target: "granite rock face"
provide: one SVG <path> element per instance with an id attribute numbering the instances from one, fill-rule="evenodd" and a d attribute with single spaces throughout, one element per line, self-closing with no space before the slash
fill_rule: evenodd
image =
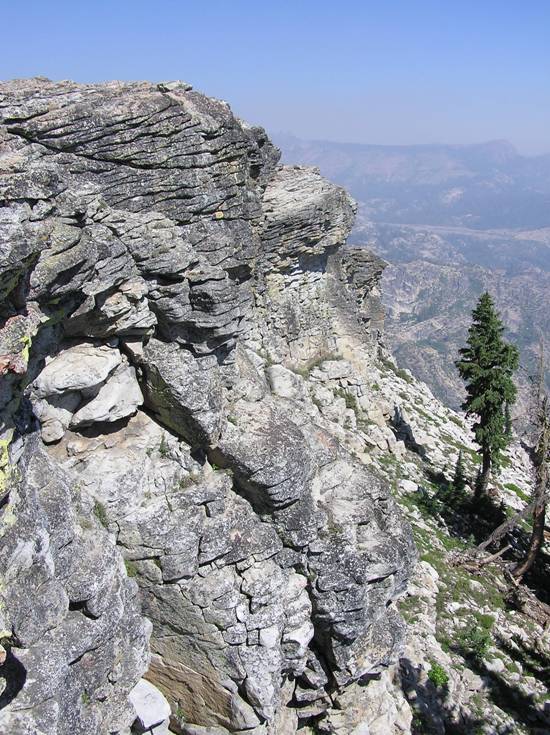
<path id="1" fill-rule="evenodd" d="M 171 707 L 170 729 L 178 733 L 292 734 L 315 723 L 318 733 L 367 733 L 370 721 L 380 721 L 380 677 L 398 657 L 404 626 L 392 603 L 402 594 L 416 556 L 409 531 L 393 501 L 388 486 L 370 471 L 356 443 L 353 406 L 329 389 L 340 380 L 360 399 L 378 350 L 383 318 L 377 285 L 384 264 L 372 255 L 343 247 L 354 218 L 354 203 L 343 190 L 325 181 L 315 169 L 278 166 L 278 153 L 265 134 L 235 118 L 227 104 L 204 97 L 184 83 L 115 83 L 87 86 L 37 79 L 0 85 L 0 410 L 0 555 L 0 631 L 7 658 L 0 671 L 4 684 L 0 722 L 11 733 L 125 733 L 135 718 L 130 693 L 142 675 L 165 695 Z"/>

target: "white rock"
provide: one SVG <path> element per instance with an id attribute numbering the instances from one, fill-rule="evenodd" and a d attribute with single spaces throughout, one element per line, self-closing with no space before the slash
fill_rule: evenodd
<path id="1" fill-rule="evenodd" d="M 421 597 L 431 597 L 437 595 L 438 589 L 437 580 L 440 578 L 437 572 L 427 561 L 420 561 L 417 565 L 412 579 L 409 583 L 408 591 L 410 595 Z"/>
<path id="2" fill-rule="evenodd" d="M 400 481 L 399 486 L 402 491 L 406 493 L 412 493 L 418 491 L 418 484 L 410 480 L 404 479 Z"/>
<path id="3" fill-rule="evenodd" d="M 372 422 L 377 426 L 381 428 L 386 428 L 386 419 L 382 409 L 380 405 L 375 405 L 368 408 L 368 419 Z"/>
<path id="4" fill-rule="evenodd" d="M 312 389 L 313 398 L 316 404 L 322 406 L 329 406 L 334 400 L 334 393 L 323 385 L 319 385 L 313 384 Z"/>
<path id="5" fill-rule="evenodd" d="M 273 648 L 278 645 L 279 639 L 279 631 L 278 626 L 274 625 L 260 630 L 259 637 L 259 644 L 267 648 Z"/>
<path id="6" fill-rule="evenodd" d="M 164 696 L 155 686 L 145 679 L 140 679 L 131 691 L 129 695 L 129 699 L 136 712 L 136 721 L 134 725 L 138 729 L 145 732 L 157 726 L 165 724 L 169 718 L 171 711 L 170 706 Z"/>
<path id="7" fill-rule="evenodd" d="M 502 673 L 506 668 L 505 664 L 503 660 L 499 658 L 497 658 L 490 660 L 484 660 L 483 662 L 488 671 L 495 673 Z"/>
<path id="8" fill-rule="evenodd" d="M 345 421 L 346 404 L 344 398 L 337 397 L 333 399 L 331 404 L 322 408 L 322 415 L 329 420 L 343 425 Z"/>
<path id="9" fill-rule="evenodd" d="M 42 399 L 31 396 L 34 412 L 41 424 L 41 430 L 42 438 L 45 443 L 51 443 L 60 440 L 68 427 L 73 414 L 81 401 L 81 397 L 79 393 L 75 391 L 70 391 L 61 395 L 55 395 Z"/>
<path id="10" fill-rule="evenodd" d="M 462 673 L 462 677 L 465 684 L 468 690 L 473 691 L 480 691 L 483 686 L 483 682 L 480 676 L 476 674 L 469 669 L 465 669 Z"/>
<path id="11" fill-rule="evenodd" d="M 297 400 L 305 399 L 306 391 L 303 379 L 299 376 L 281 365 L 273 365 L 265 370 L 272 392 L 281 397 Z"/>
<path id="12" fill-rule="evenodd" d="M 101 388 L 96 397 L 77 411 L 73 416 L 70 423 L 70 427 L 80 427 L 99 422 L 113 422 L 133 414 L 139 405 L 143 404 L 143 397 L 136 376 L 134 368 L 124 364 L 119 367 L 112 376 Z"/>
<path id="13" fill-rule="evenodd" d="M 314 631 L 313 626 L 308 618 L 300 627 L 299 627 L 285 633 L 283 640 L 287 643 L 291 641 L 297 643 L 301 651 L 305 652 L 306 649 L 313 637 Z"/>
<path id="14" fill-rule="evenodd" d="M 105 346 L 96 347 L 88 343 L 84 343 L 61 352 L 48 363 L 34 382 L 32 389 L 34 394 L 40 398 L 53 395 L 57 395 L 70 391 L 86 390 L 101 385 L 109 375 L 122 361 L 121 353 L 116 349 Z"/>
<path id="15" fill-rule="evenodd" d="M 349 376 L 352 372 L 352 366 L 347 360 L 327 360 L 317 367 L 312 372 L 312 377 L 322 380 L 338 380 Z"/>

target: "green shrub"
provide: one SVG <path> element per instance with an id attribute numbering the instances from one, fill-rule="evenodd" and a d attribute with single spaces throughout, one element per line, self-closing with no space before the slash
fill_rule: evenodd
<path id="1" fill-rule="evenodd" d="M 99 501 L 95 500 L 93 508 L 93 512 L 96 517 L 103 527 L 108 528 L 108 519 L 106 510 L 104 505 Z"/>
<path id="2" fill-rule="evenodd" d="M 486 628 L 473 624 L 459 632 L 458 641 L 460 646 L 466 654 L 477 660 L 481 660 L 487 652 L 488 648 L 491 643 L 491 637 L 490 633 Z"/>
<path id="3" fill-rule="evenodd" d="M 400 368 L 398 368 L 395 372 L 397 376 L 409 384 L 413 384 L 413 381 L 409 375 L 404 369 Z"/>
<path id="4" fill-rule="evenodd" d="M 358 413 L 359 409 L 356 398 L 354 395 L 340 388 L 335 391 L 335 395 L 340 398 L 343 398 L 345 402 L 346 408 L 353 410 L 356 415 Z"/>
<path id="5" fill-rule="evenodd" d="M 515 493 L 519 498 L 525 502 L 529 502 L 529 496 L 520 488 L 514 483 L 510 482 L 505 484 L 504 487 L 509 490 Z"/>
<path id="6" fill-rule="evenodd" d="M 307 379 L 312 371 L 326 361 L 338 360 L 342 359 L 341 355 L 337 353 L 325 352 L 321 352 L 318 356 L 310 359 L 300 366 L 294 366 L 290 367 L 291 370 L 305 379 Z"/>
<path id="7" fill-rule="evenodd" d="M 441 665 L 436 662 L 431 662 L 431 667 L 428 673 L 428 677 L 431 682 L 437 687 L 443 687 L 447 685 L 449 680 L 449 675 Z"/>
<path id="8" fill-rule="evenodd" d="M 169 452 L 169 448 L 165 438 L 165 437 L 164 433 L 161 438 L 161 439 L 158 451 L 160 456 L 164 458 L 168 456 Z"/>
<path id="9" fill-rule="evenodd" d="M 494 624 L 494 618 L 492 615 L 475 612 L 475 616 L 477 621 L 482 629 L 489 631 L 491 631 Z"/>

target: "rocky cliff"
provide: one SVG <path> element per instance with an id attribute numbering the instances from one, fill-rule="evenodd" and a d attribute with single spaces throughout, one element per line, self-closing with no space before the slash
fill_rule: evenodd
<path id="1" fill-rule="evenodd" d="M 371 366 L 379 358 L 382 315 L 377 283 L 384 265 L 375 256 L 343 247 L 354 219 L 354 204 L 343 190 L 325 181 L 315 169 L 278 165 L 278 152 L 262 131 L 235 118 L 227 104 L 204 97 L 183 83 L 78 85 L 37 79 L 0 85 L 0 409 L 0 632 L 2 647 L 0 729 L 4 732 L 85 735 L 127 732 L 136 716 L 129 698 L 143 675 L 164 693 L 171 707 L 170 729 L 188 735 L 240 733 L 347 733 L 390 732 L 388 723 L 411 720 L 396 698 L 379 707 L 403 641 L 404 625 L 393 604 L 405 589 L 415 557 L 411 534 L 380 475 L 368 468 L 375 448 L 397 448 L 396 437 L 374 403 Z"/>

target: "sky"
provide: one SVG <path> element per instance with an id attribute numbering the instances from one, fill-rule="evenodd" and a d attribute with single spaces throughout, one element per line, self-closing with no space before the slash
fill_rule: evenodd
<path id="1" fill-rule="evenodd" d="M 550 153 L 550 0 L 377 0 L 315 0 L 263 0 L 194 0 L 110 0 L 27 0 L 23 2 L 0 0 L 0 17 L 3 28 L 0 50 L 0 79 L 40 75 L 91 83 L 110 79 L 185 80 L 204 93 L 227 100 L 238 115 L 273 132 L 287 132 L 303 138 L 379 144 L 468 143 L 507 138 L 524 154 Z"/>

